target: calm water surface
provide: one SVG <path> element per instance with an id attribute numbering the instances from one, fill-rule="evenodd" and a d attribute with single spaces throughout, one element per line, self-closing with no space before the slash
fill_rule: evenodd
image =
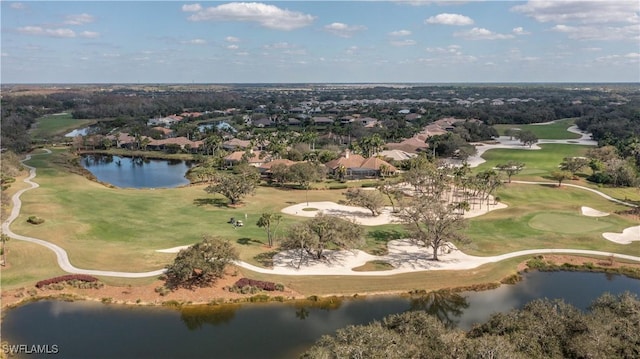
<path id="1" fill-rule="evenodd" d="M 121 188 L 165 188 L 182 186 L 191 183 L 184 177 L 191 164 L 181 160 L 166 160 L 146 159 L 139 157 L 126 157 L 102 155 L 84 155 L 81 160 L 81 164 L 94 175 L 99 181 L 108 183 Z"/>
<path id="2" fill-rule="evenodd" d="M 40 356 L 31 354 L 27 358 L 50 357 L 75 358 L 288 358 L 297 356 L 321 336 L 351 324 L 365 324 L 391 314 L 411 310 L 425 310 L 462 329 L 469 329 L 473 323 L 486 321 L 491 313 L 509 311 L 537 298 L 563 298 L 567 302 L 584 309 L 596 298 L 605 292 L 617 294 L 627 291 L 640 295 L 640 281 L 620 276 L 611 276 L 595 273 L 561 272 L 537 272 L 526 274 L 523 282 L 489 291 L 463 293 L 459 296 L 444 297 L 430 296 L 409 298 L 391 297 L 345 300 L 339 300 L 314 306 L 310 302 L 230 305 L 210 307 L 192 307 L 181 310 L 165 308 L 131 307 L 88 302 L 41 301 L 25 305 L 7 312 L 2 324 L 2 339 L 14 344 L 57 344 L 60 352 L 57 356 Z"/>

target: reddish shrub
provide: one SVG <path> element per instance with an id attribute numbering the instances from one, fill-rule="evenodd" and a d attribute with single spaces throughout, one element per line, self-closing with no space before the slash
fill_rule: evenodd
<path id="1" fill-rule="evenodd" d="M 253 287 L 251 286 L 256 287 L 266 291 L 275 291 L 276 289 L 276 284 L 272 282 L 269 282 L 249 279 L 247 278 L 241 278 L 233 285 L 238 288 L 242 288 L 246 286 Z"/>
<path id="2" fill-rule="evenodd" d="M 98 279 L 94 277 L 89 275 L 77 274 L 73 274 L 71 275 L 66 275 L 52 278 L 44 280 L 37 282 L 35 286 L 38 288 L 52 284 L 57 283 L 75 280 L 87 282 L 94 282 L 98 280 Z"/>

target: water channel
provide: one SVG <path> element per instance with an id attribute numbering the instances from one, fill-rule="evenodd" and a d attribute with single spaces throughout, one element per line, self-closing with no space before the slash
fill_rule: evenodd
<path id="1" fill-rule="evenodd" d="M 189 184 L 189 180 L 184 177 L 191 164 L 181 160 L 167 160 L 151 159 L 139 157 L 126 157 L 107 155 L 83 155 L 81 161 L 82 166 L 91 172 L 99 181 L 111 184 L 121 188 L 165 188 L 176 187 Z"/>
<path id="2" fill-rule="evenodd" d="M 617 294 L 627 291 L 640 295 L 640 281 L 622 276 L 596 273 L 566 272 L 532 272 L 524 275 L 524 280 L 515 285 L 504 285 L 496 289 L 482 292 L 465 292 L 458 296 L 388 297 L 336 300 L 315 305 L 309 302 L 274 303 L 189 307 L 182 309 L 109 305 L 93 302 L 40 301 L 28 304 L 9 311 L 3 319 L 2 339 L 14 344 L 56 344 L 59 350 L 58 357 L 71 358 L 290 358 L 297 356 L 323 335 L 352 324 L 365 324 L 390 314 L 411 310 L 425 310 L 462 329 L 469 329 L 474 323 L 486 321 L 492 313 L 509 311 L 537 298 L 563 299 L 581 309 L 586 309 L 591 302 L 605 292 Z M 31 354 L 29 358 L 46 357 Z"/>

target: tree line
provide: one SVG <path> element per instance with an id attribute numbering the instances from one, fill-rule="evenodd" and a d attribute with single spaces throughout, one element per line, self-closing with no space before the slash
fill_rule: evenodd
<path id="1" fill-rule="evenodd" d="M 507 359 L 524 358 L 640 358 L 640 301 L 635 294 L 627 293 L 616 296 L 606 293 L 592 303 L 586 312 L 560 300 L 541 299 L 530 302 L 521 309 L 515 309 L 506 313 L 493 314 L 486 322 L 476 325 L 468 331 L 448 327 L 435 316 L 420 310 L 391 315 L 367 325 L 349 326 L 339 330 L 333 335 L 325 335 L 300 357 L 302 358 L 503 358 Z"/>

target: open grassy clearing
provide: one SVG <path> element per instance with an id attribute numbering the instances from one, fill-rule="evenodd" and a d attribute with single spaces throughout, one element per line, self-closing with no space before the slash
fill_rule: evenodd
<path id="1" fill-rule="evenodd" d="M 497 192 L 501 200 L 509 205 L 507 209 L 495 211 L 472 220 L 467 233 L 472 242 L 464 247 L 465 253 L 473 255 L 495 255 L 524 249 L 545 248 L 569 248 L 608 251 L 640 256 L 640 242 L 622 246 L 602 238 L 602 232 L 619 232 L 626 227 L 637 225 L 637 221 L 612 213 L 629 208 L 606 200 L 596 194 L 576 188 L 539 185 L 510 184 Z M 587 206 L 611 214 L 606 217 L 587 217 L 580 214 L 580 206 Z"/>
<path id="2" fill-rule="evenodd" d="M 34 283 L 43 279 L 68 274 L 61 269 L 57 264 L 54 253 L 50 250 L 42 246 L 35 244 L 13 239 L 6 243 L 7 254 L 6 258 L 7 262 L 7 267 L 0 267 L 1 287 L 5 290 L 11 289 L 23 286 L 27 283 Z"/>
<path id="3" fill-rule="evenodd" d="M 540 144 L 540 150 L 498 149 L 491 149 L 484 153 L 482 157 L 487 161 L 479 166 L 474 171 L 479 171 L 493 169 L 498 164 L 510 161 L 517 161 L 525 163 L 525 167 L 522 172 L 512 177 L 512 180 L 529 180 L 533 181 L 548 180 L 546 177 L 550 175 L 552 171 L 558 170 L 559 165 L 565 157 L 571 157 L 584 156 L 590 147 L 588 146 L 561 144 Z"/>
<path id="4" fill-rule="evenodd" d="M 498 163 L 505 163 L 511 160 L 523 162 L 526 164 L 524 170 L 517 175 L 512 176 L 512 180 L 545 181 L 551 181 L 549 177 L 552 171 L 558 170 L 559 165 L 565 157 L 569 157 L 584 156 L 591 147 L 589 146 L 558 144 L 540 144 L 541 150 L 491 149 L 481 156 L 487 161 L 473 170 L 478 171 L 493 169 Z M 589 168 L 584 168 L 578 174 L 579 180 L 570 180 L 565 182 L 595 189 L 615 198 L 620 200 L 627 201 L 640 202 L 640 188 L 618 188 L 602 186 L 586 181 L 584 178 L 592 173 Z"/>
<path id="5" fill-rule="evenodd" d="M 194 243 L 205 233 L 219 236 L 232 240 L 241 250 L 243 260 L 251 260 L 254 255 L 265 250 L 266 235 L 264 230 L 254 225 L 262 212 L 276 212 L 287 206 L 304 201 L 304 191 L 258 187 L 255 196 L 247 197 L 243 206 L 236 208 L 228 208 L 223 197 L 206 193 L 203 185 L 171 189 L 141 190 L 108 188 L 78 175 L 66 173 L 54 163 L 60 152 L 47 156 L 37 156 L 28 163 L 38 168 L 37 180 L 42 186 L 38 189 L 23 194 L 23 211 L 12 227 L 14 231 L 38 238 L 44 238 L 68 250 L 72 263 L 79 267 L 92 269 L 107 268 L 124 271 L 140 271 L 156 269 L 169 262 L 174 255 L 158 253 L 154 250 Z M 338 201 L 344 198 L 341 191 L 309 191 L 309 201 L 329 200 Z M 33 215 L 46 219 L 44 224 L 36 226 L 26 223 L 26 217 Z M 292 223 L 304 219 L 284 215 L 281 226 L 282 230 Z M 227 223 L 231 216 L 245 221 L 245 227 L 235 228 Z"/>
<path id="6" fill-rule="evenodd" d="M 581 137 L 581 135 L 566 131 L 567 129 L 574 124 L 574 119 L 561 119 L 553 123 L 544 125 L 518 124 L 501 124 L 493 125 L 500 135 L 505 135 L 505 131 L 511 128 L 517 128 L 523 131 L 528 130 L 534 133 L 539 139 L 576 139 Z"/>
<path id="7" fill-rule="evenodd" d="M 23 195 L 23 212 L 11 228 L 18 233 L 45 239 L 62 246 L 68 251 L 73 264 L 81 268 L 129 271 L 142 271 L 158 269 L 171 261 L 175 255 L 158 253 L 154 250 L 195 243 L 204 232 L 229 239 L 240 249 L 241 259 L 256 265 L 262 264 L 255 256 L 273 250 L 265 246 L 266 234 L 254 224 L 261 213 L 268 211 L 276 212 L 289 205 L 305 201 L 305 190 L 261 188 L 239 208 L 227 208 L 225 198 L 205 193 L 203 185 L 172 189 L 142 190 L 108 188 L 78 175 L 68 173 L 59 165 L 65 161 L 62 150 L 50 155 L 36 156 L 28 163 L 38 168 L 37 182 L 42 186 Z M 606 212 L 627 209 L 586 191 L 566 187 L 540 186 L 510 184 L 498 192 L 498 196 L 511 207 L 471 220 L 467 233 L 473 243 L 462 247 L 466 253 L 474 255 L 492 255 L 530 248 L 580 248 L 640 255 L 640 243 L 623 246 L 604 240 L 600 234 L 604 231 L 617 232 L 637 222 L 615 215 L 598 219 L 579 216 L 579 208 L 584 205 Z M 421 288 L 440 288 L 451 281 L 434 272 L 395 276 L 395 280 L 383 278 L 345 278 L 331 280 L 327 277 L 282 278 L 279 282 L 288 283 L 305 293 L 322 294 L 359 291 L 399 290 Z M 53 276 L 60 272 L 52 253 L 50 257 L 40 256 L 46 264 L 44 270 L 32 269 L 28 260 L 14 262 L 15 266 L 2 273 L 10 273 L 6 282 L 13 285 Z M 365 251 L 383 255 L 387 240 L 404 237 L 402 225 L 367 227 Z M 545 145 L 541 151 L 522 151 L 530 154 L 543 153 L 539 159 L 532 156 L 541 168 L 547 168 L 556 156 L 563 157 L 570 151 L 581 150 L 583 146 Z M 309 201 L 340 201 L 344 199 L 343 190 L 309 190 Z M 475 275 L 483 271 L 475 270 L 459 273 L 461 283 L 476 284 L 494 280 L 493 274 Z M 578 226 L 569 234 L 566 229 L 559 232 L 539 227 L 563 228 L 567 218 L 595 225 L 587 230 Z M 284 215 L 278 236 L 282 236 L 288 225 L 305 219 Z M 148 283 L 154 279 L 132 280 L 111 278 L 106 281 L 118 284 Z M 29 214 L 41 217 L 47 221 L 36 227 L 25 222 Z M 234 229 L 227 221 L 232 217 L 243 220 L 246 226 Z M 507 274 L 513 271 L 513 263 L 502 271 Z M 494 265 L 501 269 L 509 261 Z M 252 274 L 252 278 L 273 276 Z M 20 267 L 19 275 L 9 272 Z M 317 283 L 325 281 L 330 283 L 319 287 Z M 19 240 L 8 243 L 9 248 Z"/>
<path id="8" fill-rule="evenodd" d="M 95 120 L 86 120 L 74 119 L 70 113 L 66 113 L 60 114 L 47 115 L 37 119 L 35 126 L 31 131 L 31 135 L 36 139 L 48 138 L 56 136 L 61 136 L 73 130 L 88 126 L 96 122 Z"/>

